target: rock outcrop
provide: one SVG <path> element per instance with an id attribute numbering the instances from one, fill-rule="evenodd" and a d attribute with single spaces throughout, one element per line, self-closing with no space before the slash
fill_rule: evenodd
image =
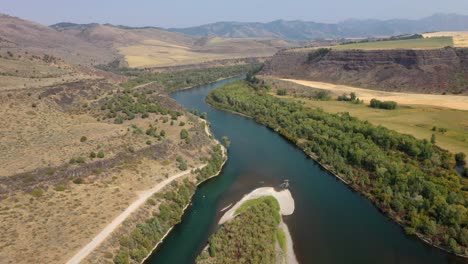
<path id="1" fill-rule="evenodd" d="M 468 49 L 443 48 L 435 50 L 374 50 L 370 51 L 356 50 L 339 51 L 335 50 L 322 50 L 322 54 L 313 54 L 318 50 L 288 50 L 277 53 L 273 58 L 266 63 L 262 73 L 287 78 L 292 78 L 335 83 L 389 91 L 427 93 L 468 94 Z"/>

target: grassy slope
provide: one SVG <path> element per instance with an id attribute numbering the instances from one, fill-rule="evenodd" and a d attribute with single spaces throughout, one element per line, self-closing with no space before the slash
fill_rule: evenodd
<path id="1" fill-rule="evenodd" d="M 359 43 L 348 44 L 344 45 L 334 46 L 331 48 L 338 50 L 343 50 L 360 49 L 365 50 L 388 49 L 433 49 L 442 48 L 448 46 L 454 46 L 452 37 L 432 37 L 434 38 L 412 39 L 408 40 L 386 41 Z"/>

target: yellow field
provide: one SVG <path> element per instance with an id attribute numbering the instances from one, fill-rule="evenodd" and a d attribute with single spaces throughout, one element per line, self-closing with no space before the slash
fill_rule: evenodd
<path id="1" fill-rule="evenodd" d="M 468 111 L 464 110 L 450 109 L 445 107 L 441 107 L 434 101 L 425 101 L 426 105 L 405 105 L 405 97 L 417 99 L 418 95 L 412 94 L 406 94 L 399 97 L 391 97 L 391 100 L 395 100 L 399 102 L 400 106 L 395 110 L 391 110 L 376 109 L 368 107 L 368 101 L 366 98 L 364 104 L 353 104 L 348 102 L 332 101 L 320 101 L 299 97 L 287 96 L 287 98 L 305 102 L 306 106 L 317 108 L 322 108 L 324 111 L 333 113 L 344 112 L 349 112 L 351 115 L 370 122 L 376 125 L 380 125 L 399 132 L 412 135 L 420 139 L 430 139 L 433 133 L 436 135 L 437 145 L 454 153 L 463 152 L 468 153 Z M 358 88 L 345 90 L 346 86 L 337 86 L 329 84 L 325 85 L 313 85 L 309 82 L 295 80 L 293 85 L 289 82 L 276 79 L 266 79 L 275 82 L 275 87 L 279 87 L 287 89 L 289 94 L 294 94 L 294 90 L 304 86 L 309 85 L 310 89 L 317 88 L 328 90 L 332 93 L 334 98 L 344 92 L 356 92 L 357 96 L 362 99 L 366 90 Z M 367 96 L 383 100 L 390 100 L 389 97 L 385 97 L 386 92 L 369 90 Z M 431 131 L 434 126 L 441 128 L 445 128 L 449 131 L 443 133 Z M 468 109 L 468 97 L 459 96 L 465 100 L 465 104 Z M 341 89 L 333 89 L 333 87 L 341 87 Z M 273 90 L 272 95 L 277 95 Z M 440 98 L 445 98 L 441 94 Z M 302 85 L 295 87 L 298 84 Z"/>
<path id="2" fill-rule="evenodd" d="M 428 106 L 443 107 L 468 111 L 468 96 L 450 95 L 420 94 L 393 92 L 388 92 L 361 88 L 344 85 L 339 85 L 328 83 L 311 81 L 290 79 L 281 79 L 283 80 L 310 87 L 328 90 L 338 95 L 345 93 L 355 92 L 359 98 L 368 103 L 371 99 L 376 98 L 388 101 L 395 101 L 400 104 L 409 105 L 423 105 Z"/>
<path id="3" fill-rule="evenodd" d="M 222 59 L 231 57 L 216 54 L 202 53 L 192 51 L 190 48 L 171 44 L 155 40 L 148 40 L 143 44 L 126 47 L 122 47 L 118 49 L 121 54 L 124 55 L 126 60 L 130 67 L 166 66 L 173 66 L 183 64 L 193 64 L 213 60 Z"/>
<path id="4" fill-rule="evenodd" d="M 173 66 L 179 65 L 196 64 L 215 60 L 251 57 L 260 57 L 271 56 L 277 51 L 278 47 L 286 47 L 289 45 L 286 41 L 273 40 L 241 39 L 226 39 L 217 37 L 191 44 L 173 43 L 155 39 L 147 39 L 138 44 L 129 46 L 117 47 L 119 53 L 123 55 L 130 67 Z"/>
<path id="5" fill-rule="evenodd" d="M 426 38 L 443 37 L 451 37 L 453 38 L 453 42 L 455 47 L 468 47 L 468 31 L 459 31 L 457 32 L 441 32 L 427 33 L 422 35 Z"/>

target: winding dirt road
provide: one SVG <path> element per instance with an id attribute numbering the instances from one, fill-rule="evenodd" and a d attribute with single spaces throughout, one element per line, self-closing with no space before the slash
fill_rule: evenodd
<path id="1" fill-rule="evenodd" d="M 135 201 L 123 212 L 117 217 L 96 236 L 84 247 L 69 260 L 66 264 L 78 264 L 102 243 L 112 232 L 122 224 L 124 220 L 134 212 L 154 194 L 158 192 L 173 181 L 177 179 L 186 175 L 190 174 L 192 169 L 190 169 L 177 174 L 170 177 L 159 183 L 152 188 L 139 194 L 139 198 Z M 206 164 L 197 167 L 200 169 L 206 166 Z"/>

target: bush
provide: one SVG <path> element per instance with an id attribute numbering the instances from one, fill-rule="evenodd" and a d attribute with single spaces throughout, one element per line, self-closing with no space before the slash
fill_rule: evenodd
<path id="1" fill-rule="evenodd" d="M 57 191 L 62 192 L 60 191 L 64 191 L 68 188 L 65 186 L 59 185 L 55 187 L 54 190 Z"/>
<path id="2" fill-rule="evenodd" d="M 104 158 L 105 156 L 104 152 L 101 150 L 97 153 L 97 157 L 100 158 Z"/>
<path id="3" fill-rule="evenodd" d="M 283 89 L 278 89 L 276 93 L 276 94 L 280 96 L 284 96 L 287 95 L 287 91 Z"/>
<path id="4" fill-rule="evenodd" d="M 165 137 L 166 133 L 165 130 L 161 130 L 160 132 L 160 136 L 163 137 Z"/>
<path id="5" fill-rule="evenodd" d="M 185 126 L 185 122 L 181 121 L 179 124 L 179 126 Z"/>
<path id="6" fill-rule="evenodd" d="M 44 194 L 44 190 L 39 188 L 35 189 L 31 192 L 31 194 L 32 196 L 36 198 L 42 197 Z"/>
<path id="7" fill-rule="evenodd" d="M 398 104 L 394 101 L 381 101 L 376 99 L 372 99 L 370 102 L 370 107 L 375 108 L 383 109 L 392 110 L 396 109 L 397 105 Z"/>
<path id="8" fill-rule="evenodd" d="M 80 142 L 84 142 L 87 141 L 87 137 L 86 136 L 82 136 L 80 139 Z"/>
<path id="9" fill-rule="evenodd" d="M 187 130 L 186 129 L 182 129 L 180 133 L 180 137 L 181 139 L 185 139 L 188 138 L 189 135 Z"/>
<path id="10" fill-rule="evenodd" d="M 465 158 L 466 160 L 466 154 L 462 152 L 455 154 L 455 158 L 457 166 L 464 166 L 466 163 Z"/>
<path id="11" fill-rule="evenodd" d="M 82 178 L 74 178 L 72 182 L 76 184 L 83 184 L 84 183 L 84 179 Z"/>
<path id="12" fill-rule="evenodd" d="M 89 156 L 91 159 L 96 158 L 96 153 L 95 152 L 91 152 Z"/>

